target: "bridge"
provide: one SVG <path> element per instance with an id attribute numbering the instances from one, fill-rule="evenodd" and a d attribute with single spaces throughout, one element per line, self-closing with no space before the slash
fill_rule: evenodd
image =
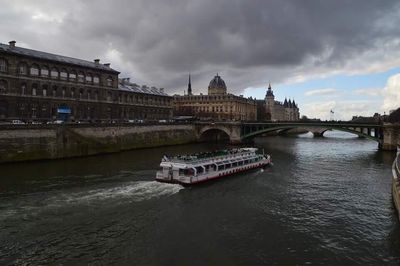
<path id="1" fill-rule="evenodd" d="M 385 150 L 396 150 L 398 138 L 400 131 L 400 126 L 391 124 L 373 123 L 336 122 L 304 122 L 295 121 L 291 122 L 207 122 L 196 122 L 196 129 L 200 140 L 208 140 L 214 138 L 229 138 L 231 143 L 242 143 L 262 135 L 273 132 L 281 132 L 293 129 L 301 129 L 309 131 L 313 133 L 315 137 L 322 137 L 325 132 L 329 130 L 336 130 L 351 133 L 378 142 L 379 147 Z"/>

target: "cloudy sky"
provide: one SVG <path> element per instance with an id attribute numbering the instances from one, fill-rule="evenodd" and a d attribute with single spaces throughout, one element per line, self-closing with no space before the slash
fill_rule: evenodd
<path id="1" fill-rule="evenodd" d="M 324 119 L 329 118 L 329 111 L 334 110 L 336 119 L 348 119 L 355 115 L 372 115 L 376 112 L 382 113 L 400 107 L 400 2 L 395 0 L 350 0 L 334 1 L 290 0 L 99 0 L 41 1 L 0 0 L 0 42 L 7 43 L 11 40 L 16 40 L 18 46 L 89 60 L 99 58 L 121 72 L 121 77 L 129 77 L 137 83 L 165 88 L 169 94 L 182 93 L 186 87 L 188 73 L 192 73 L 192 86 L 195 93 L 206 92 L 208 84 L 215 74 L 219 73 L 225 81 L 230 92 L 263 99 L 270 81 L 277 99 L 294 98 L 299 105 L 301 114 Z"/>

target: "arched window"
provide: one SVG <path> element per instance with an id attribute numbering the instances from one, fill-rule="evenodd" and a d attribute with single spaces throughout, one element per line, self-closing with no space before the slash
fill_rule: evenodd
<path id="1" fill-rule="evenodd" d="M 21 92 L 20 90 L 21 94 L 21 95 L 25 95 L 26 93 L 26 84 L 24 83 L 22 84 L 21 85 Z"/>
<path id="2" fill-rule="evenodd" d="M 76 81 L 77 77 L 76 71 L 72 70 L 69 74 L 69 80 L 72 81 Z"/>
<path id="3" fill-rule="evenodd" d="M 79 94 L 79 99 L 82 99 L 83 97 L 83 89 L 80 89 Z"/>
<path id="4" fill-rule="evenodd" d="M 49 68 L 46 66 L 42 66 L 40 73 L 41 73 L 41 77 L 47 77 L 45 78 L 49 77 Z"/>
<path id="5" fill-rule="evenodd" d="M 7 93 L 7 90 L 8 86 L 7 81 L 3 80 L 0 80 L 0 93 L 3 94 Z"/>
<path id="6" fill-rule="evenodd" d="M 79 72 L 78 75 L 78 82 L 84 83 L 85 79 L 85 76 L 83 72 Z"/>
<path id="7" fill-rule="evenodd" d="M 45 98 L 47 95 L 48 86 L 47 85 L 43 85 L 42 88 L 42 93 Z"/>
<path id="8" fill-rule="evenodd" d="M 95 84 L 99 84 L 100 83 L 100 79 L 98 75 L 95 75 L 93 78 L 93 83 Z"/>
<path id="9" fill-rule="evenodd" d="M 33 64 L 30 68 L 30 75 L 33 76 L 38 76 L 39 74 L 39 66 L 35 64 Z"/>
<path id="10" fill-rule="evenodd" d="M 87 99 L 91 99 L 91 92 L 89 89 L 87 92 Z"/>
<path id="11" fill-rule="evenodd" d="M 64 86 L 62 89 L 62 97 L 64 98 L 66 94 L 66 89 Z"/>
<path id="12" fill-rule="evenodd" d="M 92 73 L 91 75 L 90 73 L 86 75 L 86 82 L 89 83 L 93 83 L 93 78 Z"/>
<path id="13" fill-rule="evenodd" d="M 52 68 L 51 71 L 51 78 L 54 79 L 58 79 L 59 77 L 59 72 L 57 68 Z"/>
<path id="14" fill-rule="evenodd" d="M 22 62 L 18 64 L 18 68 L 17 70 L 19 75 L 27 75 L 27 64 L 24 62 Z"/>
<path id="15" fill-rule="evenodd" d="M 53 91 L 52 96 L 55 97 L 57 96 L 57 86 L 53 86 Z"/>
<path id="16" fill-rule="evenodd" d="M 7 61 L 3 58 L 0 58 L 0 72 L 7 72 L 8 70 L 8 65 Z"/>
<path id="17" fill-rule="evenodd" d="M 71 88 L 71 98 L 74 98 L 75 94 L 75 88 Z"/>
<path id="18" fill-rule="evenodd" d="M 111 76 L 110 75 L 107 79 L 107 86 L 111 87 L 112 85 L 113 87 L 113 80 Z"/>
<path id="19" fill-rule="evenodd" d="M 33 85 L 32 83 L 32 95 L 35 96 L 37 95 L 37 90 L 38 86 L 35 82 Z"/>
<path id="20" fill-rule="evenodd" d="M 60 74 L 60 79 L 63 80 L 68 80 L 68 74 L 66 69 L 61 69 Z"/>

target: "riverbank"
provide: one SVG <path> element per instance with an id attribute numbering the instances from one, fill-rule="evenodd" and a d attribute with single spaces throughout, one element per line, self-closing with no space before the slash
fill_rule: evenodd
<path id="1" fill-rule="evenodd" d="M 77 157 L 99 154 L 111 153 L 140 148 L 147 148 L 190 143 L 198 141 L 194 126 L 185 124 L 179 125 L 130 125 L 120 124 L 118 125 L 57 125 L 1 128 L 0 133 L 0 163 L 64 158 Z"/>
<path id="2" fill-rule="evenodd" d="M 393 179 L 392 182 L 392 193 L 394 204 L 396 208 L 399 220 L 400 220 L 400 178 L 399 180 L 400 174 L 399 166 L 400 164 L 400 154 L 399 151 L 395 159 L 392 166 Z"/>

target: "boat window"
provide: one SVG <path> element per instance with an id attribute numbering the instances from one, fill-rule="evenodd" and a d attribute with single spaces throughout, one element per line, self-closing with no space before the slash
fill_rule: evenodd
<path id="1" fill-rule="evenodd" d="M 197 174 L 200 174 L 204 172 L 203 168 L 199 166 L 200 167 L 196 167 Z"/>
<path id="2" fill-rule="evenodd" d="M 218 167 L 218 171 L 223 170 L 224 170 L 224 165 L 219 165 Z"/>
<path id="3" fill-rule="evenodd" d="M 179 176 L 185 175 L 184 174 L 184 169 L 179 169 Z"/>

